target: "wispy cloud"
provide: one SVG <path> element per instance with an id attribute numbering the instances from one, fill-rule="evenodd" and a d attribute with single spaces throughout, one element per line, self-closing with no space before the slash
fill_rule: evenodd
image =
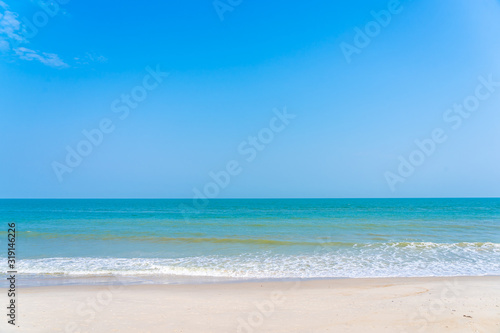
<path id="1" fill-rule="evenodd" d="M 108 61 L 109 60 L 105 57 L 99 54 L 92 52 L 86 52 L 83 56 L 79 56 L 74 58 L 75 62 L 82 65 L 87 65 L 91 63 L 104 63 Z"/>
<path id="2" fill-rule="evenodd" d="M 28 60 L 29 61 L 36 60 L 48 66 L 56 68 L 65 68 L 70 66 L 65 63 L 55 54 L 36 51 L 22 47 L 18 48 L 14 49 L 15 53 L 19 56 L 20 59 Z"/>
<path id="3" fill-rule="evenodd" d="M 0 39 L 16 41 L 17 42 L 26 42 L 21 32 L 21 22 L 17 19 L 18 17 L 17 13 L 8 10 L 8 6 L 4 2 L 0 1 L 0 6 L 3 10 L 4 13 L 0 12 Z"/>
<path id="4" fill-rule="evenodd" d="M 30 42 L 22 35 L 23 27 L 21 23 L 18 19 L 18 14 L 10 10 L 8 5 L 4 1 L 0 0 L 0 52 L 14 56 L 16 56 L 20 59 L 31 61 L 35 60 L 45 65 L 55 68 L 65 68 L 70 67 L 56 54 L 43 52 L 30 49 L 25 47 L 19 46 L 21 44 L 27 44 Z"/>

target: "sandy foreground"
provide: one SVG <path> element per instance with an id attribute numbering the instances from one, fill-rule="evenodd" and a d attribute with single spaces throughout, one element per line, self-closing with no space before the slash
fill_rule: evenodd
<path id="1" fill-rule="evenodd" d="M 402 278 L 321 280 L 292 282 L 266 282 L 184 285 L 129 285 L 97 286 L 65 286 L 20 288 L 17 305 L 17 327 L 7 324 L 6 307 L 2 305 L 3 312 L 0 332 L 197 332 L 234 332 L 239 333 L 262 332 L 478 332 L 500 332 L 500 277 L 462 277 L 458 278 Z M 7 305 L 6 289 L 2 288 L 0 298 Z"/>

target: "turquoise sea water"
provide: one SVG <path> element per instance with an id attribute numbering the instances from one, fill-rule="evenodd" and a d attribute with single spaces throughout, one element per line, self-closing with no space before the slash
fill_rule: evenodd
<path id="1" fill-rule="evenodd" d="M 27 278 L 48 277 L 134 276 L 153 277 L 165 282 L 176 281 L 181 277 L 234 279 L 374 277 L 417 276 L 500 275 L 500 199 L 240 199 L 210 200 L 205 207 L 194 208 L 192 200 L 149 199 L 107 200 L 94 199 L 68 200 L 22 200 L 0 199 L 0 249 L 1 271 L 6 273 L 7 223 L 15 221 L 17 232 L 17 257 L 19 276 Z"/>

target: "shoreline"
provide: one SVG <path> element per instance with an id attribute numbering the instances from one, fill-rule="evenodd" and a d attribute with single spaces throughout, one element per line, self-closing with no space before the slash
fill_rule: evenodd
<path id="1" fill-rule="evenodd" d="M 477 276 L 473 277 L 438 277 L 318 279 L 311 280 L 190 284 L 90 285 L 47 286 L 19 288 L 19 312 L 18 322 L 22 332 L 194 332 L 399 332 L 415 332 L 425 328 L 425 332 L 500 332 L 500 276 Z M 20 331 L 10 329 L 3 321 L 0 325 L 0 331 Z M 1 288 L 1 293 L 5 295 L 6 288 Z"/>
<path id="2" fill-rule="evenodd" d="M 340 280 L 372 280 L 395 279 L 429 279 L 478 278 L 487 277 L 500 278 L 500 275 L 461 275 L 439 276 L 399 276 L 377 277 L 322 277 L 300 278 L 291 277 L 287 278 L 280 277 L 276 278 L 251 278 L 200 276 L 176 275 L 92 275 L 85 276 L 81 275 L 30 275 L 27 279 L 24 275 L 17 274 L 17 286 L 24 288 L 48 287 L 67 286 L 104 286 L 112 284 L 131 285 L 203 285 L 226 284 L 259 283 L 296 282 Z M 0 289 L 5 288 L 8 284 L 1 282 Z"/>

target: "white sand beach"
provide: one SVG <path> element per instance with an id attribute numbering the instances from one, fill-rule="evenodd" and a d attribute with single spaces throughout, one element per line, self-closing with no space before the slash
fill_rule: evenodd
<path id="1" fill-rule="evenodd" d="M 4 319 L 0 325 L 0 332 L 181 332 L 185 333 L 260 332 L 494 332 L 500 332 L 500 277 L 467 277 L 441 278 L 397 278 L 318 280 L 294 282 L 260 282 L 164 285 L 64 286 L 19 288 L 17 328 L 10 327 Z"/>

